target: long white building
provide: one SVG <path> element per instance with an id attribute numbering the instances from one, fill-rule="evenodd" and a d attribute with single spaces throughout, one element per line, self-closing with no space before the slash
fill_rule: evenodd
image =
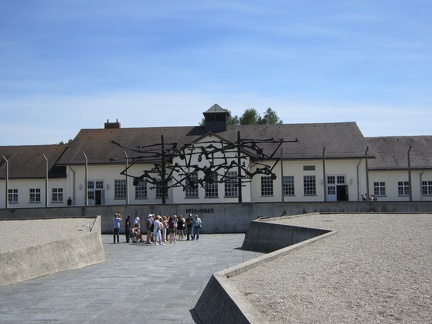
<path id="1" fill-rule="evenodd" d="M 204 112 L 205 126 L 122 128 L 119 122 L 106 122 L 103 129 L 81 129 L 70 145 L 0 146 L 0 208 L 23 208 L 83 205 L 159 204 L 249 202 L 302 202 L 359 201 L 373 194 L 378 200 L 391 201 L 432 201 L 432 136 L 364 137 L 355 122 L 263 125 L 227 125 L 227 112 L 216 104 Z"/>

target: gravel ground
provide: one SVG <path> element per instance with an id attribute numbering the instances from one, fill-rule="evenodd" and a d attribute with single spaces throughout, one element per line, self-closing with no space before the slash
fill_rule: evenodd
<path id="1" fill-rule="evenodd" d="M 335 234 L 299 249 L 231 278 L 232 282 L 257 310 L 271 323 L 432 323 L 432 215 L 422 214 L 369 214 L 311 215 L 285 218 L 277 221 L 292 225 L 337 230 Z"/>
<path id="2" fill-rule="evenodd" d="M 25 248 L 30 246 L 42 244 L 85 233 L 89 233 L 94 222 L 94 218 L 67 218 L 63 219 L 24 220 L 0 221 L 0 253 L 11 250 Z"/>
<path id="3" fill-rule="evenodd" d="M 297 217 L 282 218 L 277 221 L 292 225 L 337 230 L 336 234 L 254 268 L 230 279 L 258 311 L 271 323 L 432 323 L 432 215 L 418 214 L 340 214 L 338 215 L 312 215 Z M 21 221 L 0 221 L 0 252 L 45 243 L 59 239 L 89 232 L 95 219 L 77 218 Z"/>

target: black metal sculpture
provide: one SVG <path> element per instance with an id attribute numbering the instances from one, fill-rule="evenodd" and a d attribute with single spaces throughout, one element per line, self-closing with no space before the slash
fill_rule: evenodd
<path id="1" fill-rule="evenodd" d="M 184 191 L 189 190 L 196 190 L 199 186 L 205 188 L 216 180 L 220 183 L 235 182 L 238 186 L 239 202 L 242 202 L 241 189 L 243 183 L 251 180 L 255 175 L 266 175 L 276 179 L 276 174 L 272 171 L 281 159 L 273 157 L 284 142 L 298 142 L 297 138 L 290 141 L 268 139 L 263 140 L 253 139 L 241 139 L 238 132 L 237 142 L 232 142 L 221 139 L 189 144 L 181 148 L 177 148 L 177 143 L 164 143 L 163 134 L 160 143 L 134 148 L 126 147 L 115 141 L 111 142 L 129 151 L 139 154 L 133 157 L 128 157 L 129 162 L 127 167 L 120 174 L 133 178 L 134 186 L 144 181 L 152 185 L 150 189 L 161 189 L 162 204 L 165 200 L 168 189 L 174 187 L 182 187 Z M 153 163 L 153 168 L 146 170 L 139 176 L 130 174 L 128 170 L 136 163 Z M 269 156 L 260 145 L 277 144 Z M 228 173 L 233 169 L 238 172 L 235 179 Z M 266 160 L 274 160 L 273 166 L 262 162 Z M 249 156 L 252 163 L 248 165 L 245 164 Z M 250 172 L 251 166 L 257 166 L 254 171 Z M 172 163 L 166 163 L 168 158 Z"/>

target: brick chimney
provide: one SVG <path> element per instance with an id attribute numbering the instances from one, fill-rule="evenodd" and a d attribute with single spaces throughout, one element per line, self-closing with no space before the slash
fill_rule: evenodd
<path id="1" fill-rule="evenodd" d="M 116 119 L 116 122 L 109 122 L 108 118 L 107 121 L 104 125 L 104 128 L 107 129 L 116 129 L 121 128 L 120 126 L 120 122 L 119 124 L 118 119 Z"/>

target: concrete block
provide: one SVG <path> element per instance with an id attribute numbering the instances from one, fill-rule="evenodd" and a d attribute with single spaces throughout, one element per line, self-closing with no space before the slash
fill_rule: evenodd
<path id="1" fill-rule="evenodd" d="M 0 253 L 0 286 L 7 285 L 62 271 L 71 270 L 106 261 L 105 250 L 104 252 L 101 235 L 101 217 L 96 217 L 91 233 L 81 234 L 71 238 L 49 242 L 44 244 L 31 246 L 26 248 L 12 250 Z"/>
<path id="2" fill-rule="evenodd" d="M 256 324 L 267 323 L 264 319 L 237 289 L 234 285 L 232 285 L 226 277 L 223 271 L 213 274 L 197 303 L 195 309 L 200 319 L 204 323 L 216 324 L 223 323 L 234 323 L 239 324 L 258 323 Z"/>
<path id="3" fill-rule="evenodd" d="M 251 221 L 243 243 L 242 248 L 258 252 L 269 253 L 286 247 L 309 239 L 318 236 L 328 233 L 330 231 L 321 229 L 290 226 L 277 223 L 277 219 L 266 219 L 262 220 L 257 220 Z"/>
<path id="4" fill-rule="evenodd" d="M 202 322 L 207 323 L 233 323 L 237 324 L 250 323 L 267 323 L 263 317 L 238 290 L 228 279 L 249 270 L 261 264 L 277 258 L 303 246 L 312 243 L 336 233 L 335 231 L 300 227 L 278 224 L 277 219 L 266 219 L 251 221 L 250 225 L 243 243 L 243 248 L 255 251 L 268 253 L 257 258 L 226 269 L 216 273 L 212 276 L 197 303 L 194 309 Z"/>

